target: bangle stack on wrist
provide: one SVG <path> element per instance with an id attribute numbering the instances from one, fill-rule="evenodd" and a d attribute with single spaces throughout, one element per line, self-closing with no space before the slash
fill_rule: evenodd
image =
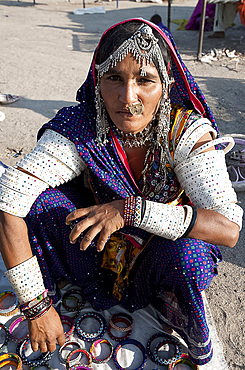
<path id="1" fill-rule="evenodd" d="M 139 227 L 139 226 L 141 222 L 142 215 L 141 214 L 142 198 L 138 196 L 137 197 L 131 196 L 130 196 L 125 199 L 124 214 L 124 222 L 125 226 L 130 226 Z"/>
<path id="2" fill-rule="evenodd" d="M 52 304 L 52 299 L 48 296 L 42 300 L 34 306 L 30 308 L 26 308 L 22 311 L 25 316 L 28 320 L 33 320 L 38 318 L 44 315 L 50 308 Z"/>

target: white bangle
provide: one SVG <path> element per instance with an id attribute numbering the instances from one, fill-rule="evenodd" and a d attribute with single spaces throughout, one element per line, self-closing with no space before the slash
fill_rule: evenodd
<path id="1" fill-rule="evenodd" d="M 183 206 L 174 206 L 167 204 L 158 203 L 145 200 L 145 211 L 142 222 L 139 227 L 144 230 L 148 232 L 171 240 L 175 240 L 181 237 L 185 233 L 189 226 L 192 219 L 193 211 L 192 207 L 187 205 Z"/>
<path id="2" fill-rule="evenodd" d="M 16 295 L 20 305 L 30 301 L 44 292 L 45 289 L 41 272 L 36 256 L 34 256 L 29 259 L 5 272 L 5 274 L 9 281 Z"/>

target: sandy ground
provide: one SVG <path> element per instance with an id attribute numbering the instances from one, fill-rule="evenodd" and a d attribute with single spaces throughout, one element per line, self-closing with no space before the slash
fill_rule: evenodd
<path id="1" fill-rule="evenodd" d="M 21 100 L 10 106 L 0 106 L 0 110 L 5 113 L 6 119 L 0 123 L 0 160 L 10 166 L 36 145 L 36 131 L 62 107 L 74 104 L 76 91 L 85 78 L 94 48 L 102 32 L 113 23 L 134 16 L 148 18 L 157 12 L 162 16 L 163 22 L 167 23 L 167 1 L 161 4 L 120 1 L 117 9 L 115 1 L 107 2 L 86 3 L 87 7 L 105 6 L 106 14 L 73 15 L 73 9 L 82 8 L 82 2 L 76 3 L 63 0 L 37 0 L 35 7 L 32 2 L 22 1 L 0 0 L 0 47 L 1 55 L 0 78 L 0 91 L 4 93 L 13 93 L 21 96 Z M 171 24 L 171 30 L 185 62 L 200 85 L 215 115 L 222 133 L 244 133 L 245 99 L 245 27 L 241 25 L 238 15 L 234 27 L 228 29 L 224 40 L 208 39 L 206 33 L 204 37 L 203 52 L 208 53 L 211 48 L 235 50 L 240 53 L 237 61 L 224 57 L 211 64 L 196 62 L 198 40 L 198 31 L 178 31 L 176 24 Z M 234 249 L 222 248 L 224 261 L 219 267 L 219 273 L 206 293 L 212 310 L 219 336 L 223 343 L 225 356 L 230 369 L 245 369 L 245 330 L 244 326 L 245 316 L 245 271 L 244 248 L 245 234 L 242 230 L 238 244 Z M 172 6 L 172 19 L 189 19 L 196 4 L 196 0 L 175 0 Z M 238 194 L 240 204 L 245 207 L 244 192 Z"/>

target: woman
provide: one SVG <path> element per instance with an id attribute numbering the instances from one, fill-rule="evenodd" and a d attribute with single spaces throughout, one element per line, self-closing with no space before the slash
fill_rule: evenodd
<path id="1" fill-rule="evenodd" d="M 19 299 L 23 311 L 29 319 L 29 329 L 33 350 L 55 350 L 55 340 L 61 345 L 66 341 L 57 313 L 44 293 L 46 288 L 56 304 L 59 294 L 54 292 L 55 282 L 62 279 L 81 286 L 84 296 L 96 310 L 106 309 L 119 303 L 131 311 L 153 304 L 160 314 L 187 342 L 192 360 L 197 364 L 207 363 L 212 358 L 212 347 L 206 322 L 201 293 L 210 284 L 221 256 L 218 245 L 233 247 L 236 243 L 241 225 L 242 210 L 236 205 L 236 196 L 229 181 L 223 150 L 215 150 L 217 130 L 213 116 L 200 90 L 180 58 L 170 34 L 147 21 L 132 19 L 120 23 L 105 31 L 95 52 L 87 79 L 78 91 L 77 98 L 80 105 L 61 109 L 56 116 L 40 129 L 37 147 L 13 168 L 7 169 L 1 179 L 1 252 L 8 270 L 6 274 Z M 43 303 L 37 314 L 31 311 L 32 303 L 41 299 Z"/>

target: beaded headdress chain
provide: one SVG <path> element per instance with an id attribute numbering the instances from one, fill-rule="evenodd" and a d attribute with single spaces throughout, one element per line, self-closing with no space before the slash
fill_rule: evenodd
<path id="1" fill-rule="evenodd" d="M 111 68 L 115 67 L 117 63 L 122 61 L 130 52 L 140 65 L 140 75 L 145 76 L 146 72 L 144 67 L 155 62 L 154 60 L 158 61 L 156 67 L 163 83 L 163 89 L 158 111 L 152 124 L 153 128 L 153 137 L 145 158 L 145 167 L 143 173 L 145 191 L 147 191 L 146 178 L 146 173 L 153 163 L 149 164 L 149 157 L 153 158 L 152 154 L 159 148 L 161 160 L 160 165 L 163 168 L 159 170 L 165 174 L 166 162 L 165 151 L 167 136 L 169 130 L 170 110 L 169 88 L 171 84 L 172 80 L 170 80 L 158 41 L 158 40 L 154 35 L 151 27 L 143 23 L 135 32 L 132 36 L 124 41 L 105 61 L 100 64 L 94 64 L 97 71 L 97 83 L 95 89 L 95 100 L 97 116 L 96 121 L 96 143 L 100 148 L 108 142 L 107 138 L 107 134 L 109 130 L 109 125 L 107 121 L 107 115 L 103 100 L 100 94 L 100 80 L 105 73 Z M 135 146 L 138 146 L 135 139 Z"/>

